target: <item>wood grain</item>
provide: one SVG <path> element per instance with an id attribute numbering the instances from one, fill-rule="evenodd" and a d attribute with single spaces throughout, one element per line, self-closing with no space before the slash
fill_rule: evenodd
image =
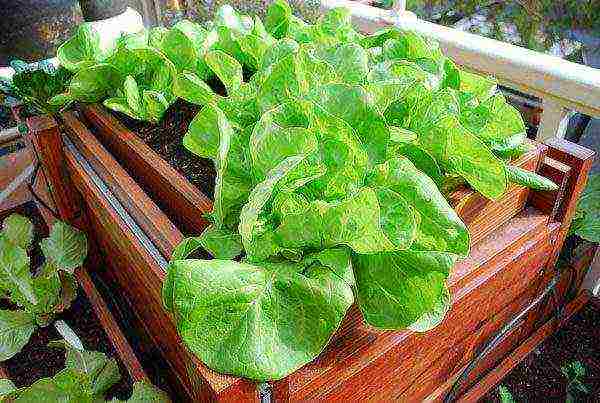
<path id="1" fill-rule="evenodd" d="M 27 137 L 34 148 L 38 161 L 42 167 L 47 181 L 51 190 L 49 193 L 56 208 L 57 212 L 61 219 L 79 228 L 79 224 L 75 221 L 80 215 L 78 195 L 72 191 L 72 185 L 64 170 L 64 160 L 61 133 L 56 121 L 50 116 L 44 115 L 26 119 L 29 130 Z"/>
<path id="2" fill-rule="evenodd" d="M 487 199 L 477 192 L 467 187 L 461 187 L 449 195 L 449 202 L 469 229 L 471 240 L 471 245 L 475 245 L 521 211 L 525 206 L 530 193 L 529 189 L 511 183 L 506 193 L 498 200 Z M 546 150 L 546 146 L 530 141 L 528 143 L 533 148 L 513 163 L 517 167 L 536 172 Z"/>
<path id="3" fill-rule="evenodd" d="M 549 157 L 570 167 L 573 173 L 569 177 L 564 192 L 564 196 L 560 202 L 560 206 L 557 207 L 555 220 L 561 223 L 560 230 L 554 242 L 554 249 L 549 263 L 553 265 L 556 261 L 569 230 L 574 215 L 576 210 L 576 206 L 580 196 L 587 182 L 588 175 L 592 165 L 595 154 L 593 151 L 563 139 L 554 138 L 547 142 Z"/>
<path id="4" fill-rule="evenodd" d="M 527 169 L 562 173 L 565 198 L 556 197 L 552 209 L 525 208 L 531 194 L 529 190 L 514 185 L 500 201 L 488 201 L 471 191 L 463 190 L 454 194 L 454 204 L 473 235 L 471 255 L 456 265 L 448 281 L 454 300 L 453 308 L 440 326 L 423 336 L 408 331 L 382 332 L 367 327 L 356 307 L 352 308 L 327 349 L 315 360 L 283 380 L 272 383 L 275 401 L 322 400 L 384 400 L 426 398 L 436 391 L 443 393 L 443 388 L 487 338 L 530 300 L 549 279 L 543 272 L 558 244 L 562 244 L 563 221 L 570 208 L 572 179 L 580 176 L 585 164 L 578 165 L 559 153 L 549 154 L 550 160 L 545 159 L 546 147 L 538 146 L 514 164 Z M 177 381 L 183 385 L 185 396 L 200 400 L 240 401 L 257 399 L 256 389 L 251 383 L 232 377 L 215 374 L 182 348 L 170 317 L 163 311 L 160 302 L 160 287 L 165 273 L 143 248 L 82 172 L 71 160 L 69 164 L 78 188 L 83 194 L 90 217 L 103 249 L 115 257 L 109 269 L 145 325 L 145 330 L 160 349 Z M 93 107 L 82 110 L 89 121 L 94 123 L 103 146 L 93 142 L 84 153 L 113 191 L 135 216 L 143 214 L 144 197 L 142 188 L 151 188 L 155 200 L 171 218 L 186 214 L 200 216 L 211 208 L 210 201 L 203 204 L 188 203 L 182 211 L 175 206 L 183 200 L 181 181 L 170 170 L 154 169 L 152 173 L 163 178 L 144 179 L 143 168 L 150 164 L 139 153 L 149 150 L 133 133 L 127 131 L 101 108 Z M 532 329 L 525 327 L 512 333 L 473 375 L 472 383 L 503 359 Z M 64 115 L 73 139 L 85 150 L 83 143 L 91 134 L 73 115 Z M 118 163 L 107 151 L 113 154 L 142 187 L 134 192 L 143 199 L 138 205 L 136 197 L 126 198 L 136 184 L 118 169 Z M 160 217 L 160 211 L 147 216 L 146 228 L 163 228 L 154 220 Z M 146 233 L 154 244 L 169 243 L 172 238 Z M 180 184 L 160 193 L 157 185 L 171 181 Z M 179 229 L 190 225 L 177 223 Z M 526 326 L 535 326 L 532 318 Z"/>
<path id="5" fill-rule="evenodd" d="M 166 214 L 184 231 L 191 234 L 199 234 L 208 224 L 203 214 L 212 210 L 212 204 L 210 199 L 188 181 L 148 146 L 134 133 L 127 129 L 111 114 L 102 107 L 97 105 L 87 105 L 81 107 L 82 113 L 96 129 L 96 135 L 100 141 L 129 173 L 163 209 Z"/>

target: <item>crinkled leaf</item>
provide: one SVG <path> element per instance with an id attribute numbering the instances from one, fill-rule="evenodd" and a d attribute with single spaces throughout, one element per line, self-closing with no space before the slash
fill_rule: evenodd
<path id="1" fill-rule="evenodd" d="M 33 282 L 29 267 L 30 261 L 25 250 L 9 241 L 3 234 L 0 234 L 0 291 L 9 292 L 14 299 L 22 299 L 31 304 L 35 304 L 38 302 L 33 288 Z"/>
<path id="2" fill-rule="evenodd" d="M 338 326 L 353 301 L 351 287 L 328 268 L 317 266 L 303 270 L 303 265 L 265 263 L 258 265 L 219 260 L 187 260 L 174 262 L 171 270 L 174 274 L 174 309 L 180 333 L 185 344 L 210 367 L 219 372 L 243 376 L 256 380 L 280 379 L 312 360 L 322 351 Z"/>
<path id="3" fill-rule="evenodd" d="M 178 75 L 174 83 L 173 88 L 174 95 L 187 101 L 199 105 L 205 105 L 211 102 L 215 99 L 216 95 L 212 89 L 206 83 L 193 73 L 185 71 Z"/>
<path id="4" fill-rule="evenodd" d="M 33 240 L 33 226 L 31 222 L 28 218 L 18 214 L 13 214 L 3 220 L 2 234 L 6 240 L 26 250 L 29 248 Z"/>
<path id="5" fill-rule="evenodd" d="M 74 73 L 84 68 L 92 66 L 102 60 L 106 55 L 106 50 L 101 49 L 101 43 L 100 34 L 93 28 L 92 24 L 84 23 L 79 26 L 75 35 L 62 44 L 57 51 L 57 57 L 61 65 Z"/>
<path id="6" fill-rule="evenodd" d="M 275 0 L 268 6 L 265 22 L 265 27 L 269 33 L 279 40 L 287 34 L 289 21 L 292 15 L 292 9 L 286 1 L 280 0 Z"/>
<path id="7" fill-rule="evenodd" d="M 514 157 L 520 155 L 519 147 L 526 138 L 526 130 L 525 125 L 519 111 L 512 106 L 508 104 L 502 94 L 497 94 L 483 102 L 473 109 L 466 109 L 461 116 L 461 122 L 464 126 L 481 139 L 498 155 L 504 157 Z"/>
<path id="8" fill-rule="evenodd" d="M 275 239 L 278 245 L 286 249 L 315 249 L 319 250 L 341 245 L 347 245 L 357 252 L 362 253 L 371 253 L 389 250 L 394 250 L 396 246 L 385 236 L 383 229 L 392 229 L 393 223 L 383 228 L 380 223 L 388 224 L 386 218 L 381 219 L 378 196 L 371 188 L 363 188 L 355 195 L 334 204 L 318 201 L 312 202 L 305 211 L 299 211 L 294 214 L 286 215 L 275 231 Z M 386 200 L 386 213 L 397 216 L 387 217 L 393 221 L 399 219 L 410 219 L 405 217 L 399 218 L 397 209 L 392 204 L 396 201 Z M 392 234 L 398 236 L 398 242 L 411 244 L 412 240 L 392 231 Z M 397 247 L 408 247 L 403 244 Z"/>
<path id="9" fill-rule="evenodd" d="M 203 248 L 209 252 L 215 259 L 232 259 L 240 255 L 243 249 L 240 235 L 236 232 L 226 229 L 219 229 L 213 226 L 209 226 L 204 231 L 199 238 L 199 242 Z"/>
<path id="10" fill-rule="evenodd" d="M 426 312 L 415 322 L 407 327 L 411 330 L 417 332 L 426 332 L 438 326 L 443 320 L 450 309 L 452 304 L 452 298 L 447 287 L 446 287 L 431 311 Z"/>
<path id="11" fill-rule="evenodd" d="M 469 234 L 465 225 L 440 192 L 431 178 L 421 172 L 406 158 L 394 158 L 376 167 L 368 182 L 372 186 L 386 188 L 392 190 L 403 197 L 418 216 L 417 221 L 417 236 L 411 248 L 418 250 L 447 252 L 466 256 L 469 251 Z"/>
<path id="12" fill-rule="evenodd" d="M 375 327 L 385 329 L 395 329 L 407 327 L 417 323 L 416 328 L 423 324 L 425 315 L 434 311 L 439 311 L 439 302 L 447 291 L 445 281 L 456 259 L 451 255 L 444 253 L 408 250 L 399 252 L 369 255 L 355 255 L 353 260 L 355 277 L 357 282 L 357 296 L 358 304 L 367 323 Z"/>
<path id="13" fill-rule="evenodd" d="M 18 310 L 14 311 L 4 310 L 0 310 L 0 361 L 4 361 L 9 359 L 22 350 L 22 349 L 28 342 L 31 336 L 37 327 L 33 317 L 27 312 Z"/>
<path id="14" fill-rule="evenodd" d="M 92 66 L 86 67 L 79 69 L 71 81 L 69 87 L 69 96 L 73 99 L 85 102 L 98 102 L 111 95 L 112 89 L 121 87 L 123 78 L 117 69 L 108 64 L 97 64 Z"/>
<path id="15" fill-rule="evenodd" d="M 362 87 L 343 84 L 328 84 L 316 89 L 309 97 L 324 110 L 329 113 L 346 121 L 356 132 L 372 163 L 382 162 L 385 158 L 386 146 L 390 135 L 383 117 L 377 110 L 371 98 Z"/>
<path id="16" fill-rule="evenodd" d="M 49 237 L 41 241 L 41 247 L 45 257 L 58 268 L 73 274 L 74 270 L 82 265 L 87 255 L 87 239 L 84 233 L 77 229 L 61 221 L 57 221 L 51 229 Z"/>
<path id="17" fill-rule="evenodd" d="M 242 84 L 243 80 L 242 66 L 237 60 L 221 51 L 215 50 L 206 54 L 205 58 L 206 62 L 210 68 L 223 83 L 225 85 L 228 94 L 234 93 L 239 89 Z"/>

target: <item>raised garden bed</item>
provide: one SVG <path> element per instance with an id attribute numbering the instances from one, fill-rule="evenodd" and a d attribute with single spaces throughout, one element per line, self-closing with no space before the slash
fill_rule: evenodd
<path id="1" fill-rule="evenodd" d="M 518 162 L 521 166 L 540 171 L 561 185 L 561 191 L 554 193 L 535 192 L 516 186 L 499 202 L 489 202 L 466 188 L 454 193 L 452 203 L 475 236 L 470 257 L 456 266 L 448 282 L 455 302 L 443 325 L 424 335 L 409 332 L 380 332 L 366 326 L 357 310 L 351 310 L 338 333 L 320 358 L 283 380 L 271 383 L 272 392 L 276 398 L 286 400 L 360 396 L 366 398 L 440 398 L 450 390 L 456 377 L 474 356 L 479 346 L 530 303 L 553 278 L 552 264 L 566 233 L 564 228 L 592 154 L 565 142 L 557 142 L 548 149 L 538 146 Z M 159 347 L 170 366 L 169 374 L 183 396 L 206 399 L 258 399 L 256 385 L 242 379 L 215 374 L 182 347 L 169 315 L 162 308 L 160 290 L 168 257 L 184 233 L 199 233 L 206 224 L 202 215 L 211 209 L 208 198 L 106 110 L 95 105 L 81 108 L 81 115 L 72 112 L 63 115 L 66 131 L 64 154 L 69 179 L 81 195 L 90 228 L 94 228 L 101 248 L 119 262 L 98 275 L 119 285 L 148 338 Z M 476 371 L 471 372 L 460 392 L 470 389 L 479 396 L 494 385 L 488 382 L 482 390 L 473 385 L 490 375 L 498 363 L 536 330 L 553 311 L 538 308 L 513 330 Z M 58 129 L 46 121 L 42 135 L 58 135 Z M 187 215 L 175 206 L 187 205 Z M 65 185 L 63 176 L 54 187 Z"/>
<path id="2" fill-rule="evenodd" d="M 333 54 L 305 71 L 287 74 L 290 60 L 304 64 L 311 56 L 300 51 L 258 70 L 258 89 L 243 81 L 242 64 L 221 50 L 209 51 L 203 60 L 228 87 L 229 99 L 218 98 L 198 76 L 181 74 L 173 86 L 177 95 L 206 105 L 204 119 L 218 129 L 200 129 L 185 141 L 199 154 L 213 158 L 227 181 L 229 160 L 236 171 L 253 170 L 241 183 L 248 199 L 240 215 L 236 202 L 214 212 L 212 234 L 217 256 L 241 254 L 240 237 L 249 262 L 259 262 L 256 267 L 230 260 L 183 262 L 178 249 L 163 299 L 162 291 L 169 259 L 185 234 L 199 234 L 208 227 L 214 177 L 209 163 L 186 153 L 179 143 L 194 109 L 182 103 L 174 105 L 160 126 L 133 123 L 94 104 L 60 115 L 61 126 L 48 117 L 29 121 L 31 142 L 40 158 L 56 212 L 62 218 L 86 228 L 106 258 L 106 269 L 94 273 L 125 299 L 148 343 L 157 347 L 165 359 L 165 373 L 183 400 L 287 400 L 360 399 L 391 400 L 448 399 L 466 395 L 471 401 L 485 394 L 511 366 L 555 329 L 555 305 L 569 303 L 563 311 L 574 313 L 587 298 L 586 293 L 566 302 L 563 285 L 573 280 L 553 269 L 594 154 L 567 142 L 521 145 L 523 126 L 517 113 L 506 106 L 503 98 L 490 95 L 495 89 L 494 81 L 476 77 L 479 95 L 459 89 L 474 79 L 432 50 L 423 38 L 401 33 L 398 51 L 406 50 L 407 41 L 429 50 L 429 68 L 445 77 L 423 75 L 441 84 L 437 93 L 416 80 L 417 92 L 395 92 L 391 98 L 335 79 L 353 81 L 354 77 L 323 75 L 320 69 L 348 59 L 340 49 L 358 51 L 362 77 L 378 90 L 397 81 L 378 81 L 378 69 L 396 62 L 421 78 L 425 71 L 415 63 L 406 65 L 393 58 L 368 71 L 367 51 L 354 43 L 322 50 Z M 273 339 L 262 336 L 258 323 L 251 326 L 261 343 L 241 342 L 240 354 L 205 358 L 211 367 L 255 379 L 281 379 L 259 385 L 248 380 L 214 373 L 182 344 L 167 305 L 172 307 L 186 341 L 198 355 L 221 352 L 219 331 L 212 327 L 212 321 L 228 323 L 237 315 L 248 315 L 239 308 L 239 298 L 263 298 L 262 287 L 239 287 L 220 278 L 214 283 L 225 303 L 214 308 L 216 315 L 204 315 L 203 292 L 212 288 L 212 278 L 195 281 L 221 264 L 229 268 L 214 275 L 256 272 L 290 292 L 281 302 L 306 296 L 299 307 L 331 306 L 338 314 L 322 318 L 322 334 L 299 350 L 281 338 L 294 333 L 294 327 L 274 330 Z M 431 331 L 378 331 L 366 323 L 384 328 L 394 304 L 401 306 L 414 298 L 405 294 L 389 303 L 388 312 L 369 307 L 372 290 L 386 287 L 333 276 L 330 265 L 347 272 L 353 259 L 357 277 L 364 276 L 360 261 L 369 260 L 367 271 L 381 268 L 378 257 L 390 258 L 402 278 L 395 286 L 420 294 L 422 288 L 405 272 L 414 268 L 428 277 L 431 257 L 446 277 L 456 255 L 465 255 L 454 267 L 447 281 L 435 280 L 437 291 L 427 306 L 393 311 L 410 317 L 392 319 L 389 327 L 400 329 L 416 321 Z M 154 104 L 146 91 L 144 105 L 139 104 L 138 78 L 142 84 L 155 65 L 148 63 L 144 75 L 124 79 L 125 93 L 112 88 L 117 97 L 105 99 L 106 105 L 138 118 L 159 121 L 168 103 Z M 272 193 L 281 191 L 281 205 L 274 202 L 266 216 L 282 229 L 276 214 L 293 217 L 298 226 L 305 217 L 294 208 L 306 206 L 315 234 L 291 226 L 286 234 L 265 232 L 258 215 Z M 296 27 L 288 5 L 275 3 L 269 23 L 274 36 L 281 26 Z M 344 261 L 313 264 L 314 251 L 347 244 Z M 314 30 L 326 36 L 332 34 L 331 18 L 352 35 L 348 15 L 333 10 Z M 361 234 L 358 210 L 343 204 L 351 201 L 365 210 L 357 195 L 369 195 L 368 220 L 375 234 Z M 302 88 L 296 95 L 314 107 L 304 110 L 303 102 L 279 105 L 291 90 L 281 83 L 288 80 Z M 445 191 L 450 207 L 436 189 L 462 178 L 495 202 L 464 186 Z M 281 112 L 295 122 L 285 122 L 285 135 L 270 129 L 271 120 Z M 340 235 L 318 223 L 321 214 L 340 224 Z M 318 292 L 312 286 L 312 270 L 327 269 Z M 230 184 L 214 192 L 224 204 L 236 188 Z M 79 99 L 78 76 L 62 100 Z M 309 330 L 307 310 L 299 309 L 298 330 Z M 430 229 L 422 217 L 439 214 L 440 230 Z M 356 296 L 351 284 L 364 287 L 335 334 L 340 319 Z M 409 153 L 412 146 L 424 148 L 414 162 L 397 154 Z M 554 191 L 534 191 L 508 184 L 509 180 Z M 64 62 L 77 70 L 78 58 L 62 54 Z M 257 321 L 273 319 L 254 304 Z M 297 77 L 315 78 L 315 92 L 302 95 L 311 82 Z M 255 356 L 278 354 L 277 366 Z M 179 277 L 186 264 L 198 265 L 198 270 Z M 438 294 L 448 286 L 452 307 Z M 349 111 L 341 99 L 345 96 L 359 107 Z M 292 193 L 306 182 L 296 206 Z M 250 140 L 234 132 L 232 125 L 244 135 L 256 124 Z M 157 49 L 142 49 L 158 58 L 168 65 Z M 553 181 L 557 187 L 525 171 L 534 171 Z M 157 45 L 167 54 L 172 50 L 165 39 Z M 194 340 L 205 327 L 208 340 Z M 110 73 L 111 65 L 98 66 L 98 72 Z M 295 167 L 303 168 L 302 179 L 295 179 Z M 382 41 L 391 32 L 364 40 Z M 230 242 L 225 245 L 214 239 L 223 234 Z M 197 308 L 202 325 L 187 308 Z M 307 282 L 295 295 L 294 282 Z M 422 166 L 429 154 L 434 169 Z M 230 117 L 211 103 L 220 101 Z M 268 248 L 253 252 L 265 238 Z M 325 351 L 313 359 L 333 333 Z M 186 295 L 173 303 L 177 290 Z M 283 14 L 283 25 L 271 23 Z M 248 107 L 232 102 L 245 101 L 251 96 Z M 283 178 L 283 189 L 271 190 Z M 415 199 L 408 203 L 396 191 Z M 382 102 L 375 110 L 371 96 Z M 483 119 L 485 132 L 474 122 Z M 181 282 L 184 288 L 175 290 L 174 281 Z M 344 179 L 340 189 L 335 189 L 339 177 Z M 407 231 L 405 243 L 397 238 Z M 408 60 L 423 60 L 412 53 Z M 277 341 L 284 349 L 268 344 Z M 236 13 L 226 7 L 221 13 Z"/>

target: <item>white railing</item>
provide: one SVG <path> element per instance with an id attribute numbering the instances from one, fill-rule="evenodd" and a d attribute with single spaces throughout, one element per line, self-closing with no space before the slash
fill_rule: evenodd
<path id="1" fill-rule="evenodd" d="M 538 132 L 538 140 L 543 141 L 553 137 L 563 137 L 566 129 L 566 123 L 571 111 L 576 111 L 595 117 L 600 117 L 600 70 L 567 61 L 560 58 L 533 51 L 517 46 L 428 22 L 417 18 L 413 13 L 397 7 L 393 10 L 383 10 L 359 2 L 343 0 L 321 0 L 323 10 L 339 7 L 350 8 L 355 22 L 363 32 L 371 33 L 386 26 L 396 25 L 402 29 L 411 30 L 439 41 L 446 54 L 464 68 L 482 74 L 495 76 L 501 84 L 542 99 L 543 111 Z"/>

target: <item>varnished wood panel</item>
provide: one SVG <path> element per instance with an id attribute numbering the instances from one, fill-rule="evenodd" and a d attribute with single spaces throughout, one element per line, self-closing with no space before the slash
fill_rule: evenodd
<path id="1" fill-rule="evenodd" d="M 137 381 L 147 380 L 146 375 L 140 363 L 119 326 L 91 280 L 85 268 L 77 270 L 77 280 L 92 306 L 100 324 L 106 333 L 118 356 L 134 382 Z"/>
<path id="2" fill-rule="evenodd" d="M 507 193 L 497 200 L 491 200 L 484 197 L 480 194 L 467 187 L 462 187 L 449 195 L 449 202 L 468 227 L 471 235 L 471 246 L 476 244 L 517 214 L 524 208 L 530 193 L 530 189 L 510 183 Z M 546 146 L 530 141 L 528 142 L 533 148 L 512 164 L 530 171 L 537 171 L 546 150 Z"/>
<path id="3" fill-rule="evenodd" d="M 272 383 L 276 400 L 349 400 L 428 396 L 449 376 L 465 362 L 451 358 L 472 356 L 474 349 L 502 322 L 501 317 L 515 311 L 516 298 L 536 290 L 535 286 L 544 283 L 538 275 L 550 258 L 557 243 L 562 243 L 561 233 L 565 214 L 572 208 L 570 190 L 573 186 L 569 179 L 564 186 L 565 198 L 555 203 L 556 222 L 550 219 L 551 212 L 530 208 L 523 210 L 531 192 L 515 185 L 502 200 L 492 202 L 472 193 L 457 193 L 454 204 L 474 235 L 471 255 L 455 267 L 449 281 L 455 304 L 444 323 L 426 335 L 418 335 L 411 332 L 379 332 L 366 326 L 356 308 L 352 308 L 339 331 L 322 355 L 284 380 Z M 134 253 L 143 254 L 111 213 L 106 213 L 100 197 L 89 187 L 84 193 L 88 207 L 93 213 L 94 227 L 106 227 L 100 235 L 106 250 L 119 255 L 115 260 L 121 270 L 113 270 L 116 277 L 144 321 L 148 323 L 147 329 L 167 357 L 178 358 L 172 369 L 187 386 L 187 393 L 193 394 L 197 389 L 200 397 L 226 401 L 257 399 L 256 390 L 251 383 L 212 372 L 188 354 L 172 353 L 168 349 L 178 349 L 178 338 L 170 320 L 160 307 L 160 284 L 164 275 L 140 270 L 156 264 L 121 250 L 128 245 Z M 113 149 L 127 150 L 133 154 L 120 161 L 135 178 L 142 164 L 127 159 L 139 160 L 144 144 L 130 145 L 137 138 L 131 131 L 124 135 L 114 118 L 101 109 L 97 109 L 95 118 L 88 110 L 86 116 L 95 120 L 101 141 L 113 153 Z M 116 162 L 105 155 L 106 150 L 95 146 L 86 152 L 98 171 L 118 194 L 132 184 L 121 187 L 121 174 L 110 179 L 110 166 L 116 167 Z M 544 147 L 540 145 L 516 164 L 532 171 L 543 166 Z M 171 217 L 190 213 L 200 215 L 210 209 L 210 202 L 203 204 L 188 204 L 185 211 L 162 206 Z M 574 183 L 578 183 L 584 163 L 578 165 L 559 152 L 549 156 L 574 172 Z M 488 366 L 501 359 L 521 335 L 516 333 L 494 355 Z M 154 198 L 181 199 L 181 187 L 175 186 Z M 143 183 L 146 188 L 174 178 L 169 171 L 154 172 L 166 177 Z M 79 123 L 72 121 L 70 127 L 78 126 L 79 141 L 89 134 Z M 431 366 L 450 358 L 449 366 Z M 165 326 L 160 330 L 167 334 L 158 334 L 152 327 Z M 148 233 L 153 242 L 160 244 L 161 240 Z M 132 197 L 131 207 L 134 211 L 137 205 Z"/>
<path id="4" fill-rule="evenodd" d="M 514 368 L 529 354 L 547 338 L 562 327 L 576 313 L 589 301 L 589 294 L 584 290 L 575 300 L 571 302 L 565 307 L 564 316 L 559 320 L 553 319 L 543 325 L 532 335 L 524 341 L 507 357 L 501 362 L 472 388 L 460 397 L 458 401 L 463 403 L 468 402 L 475 402 L 484 396 L 487 392 L 493 388 Z"/>

